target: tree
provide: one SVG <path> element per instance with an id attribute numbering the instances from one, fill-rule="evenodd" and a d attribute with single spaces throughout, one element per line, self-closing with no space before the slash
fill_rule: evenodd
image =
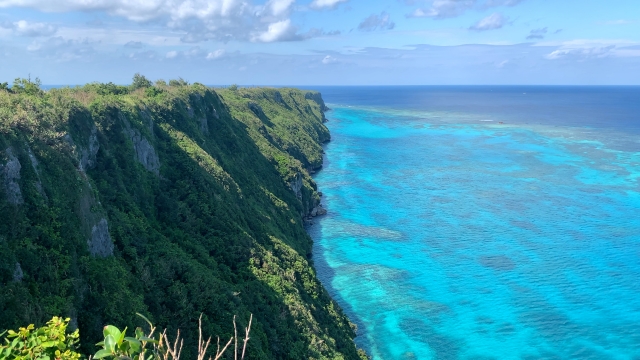
<path id="1" fill-rule="evenodd" d="M 36 77 L 33 82 L 30 77 L 26 79 L 22 78 L 16 78 L 13 83 L 11 91 L 15 93 L 23 93 L 31 95 L 37 95 L 43 93 L 40 87 L 41 83 L 40 79 Z"/>
<path id="2" fill-rule="evenodd" d="M 180 77 L 181 78 L 175 79 L 170 80 L 169 85 L 172 86 L 186 86 L 190 84 L 187 81 Z"/>
<path id="3" fill-rule="evenodd" d="M 138 73 L 136 73 L 133 77 L 133 81 L 131 85 L 132 89 L 136 90 L 140 88 L 148 88 L 152 86 L 153 85 L 151 81 L 149 80 L 144 76 Z"/>

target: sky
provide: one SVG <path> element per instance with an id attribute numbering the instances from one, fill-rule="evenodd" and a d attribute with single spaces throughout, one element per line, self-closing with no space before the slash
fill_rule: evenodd
<path id="1" fill-rule="evenodd" d="M 0 0 L 0 82 L 11 82 L 18 77 L 39 77 L 43 84 L 73 85 L 96 81 L 129 84 L 134 73 L 140 73 L 153 80 L 179 78 L 210 85 L 615 85 L 640 85 L 640 0 Z"/>

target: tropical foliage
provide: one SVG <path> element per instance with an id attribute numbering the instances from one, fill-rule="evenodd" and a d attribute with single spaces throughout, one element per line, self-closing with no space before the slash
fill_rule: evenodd
<path id="1" fill-rule="evenodd" d="M 94 344 L 104 338 L 103 325 L 112 324 L 134 328 L 146 325 L 135 313 L 146 313 L 151 321 L 172 334 L 181 329 L 184 335 L 184 358 L 197 358 L 197 315 L 202 313 L 202 332 L 230 339 L 234 314 L 253 314 L 252 339 L 247 348 L 247 359 L 359 359 L 353 340 L 355 328 L 317 280 L 311 256 L 312 242 L 303 227 L 303 218 L 320 199 L 308 171 L 322 165 L 322 142 L 330 140 L 317 93 L 288 89 L 213 89 L 179 79 L 152 83 L 139 74 L 131 86 L 95 83 L 79 87 L 42 91 L 37 81 L 21 80 L 0 89 L 0 219 L 0 331 L 28 324 L 43 325 L 50 317 L 63 315 L 80 329 L 80 351 L 87 354 L 98 351 Z M 247 319 L 237 319 L 241 328 L 247 327 Z"/>

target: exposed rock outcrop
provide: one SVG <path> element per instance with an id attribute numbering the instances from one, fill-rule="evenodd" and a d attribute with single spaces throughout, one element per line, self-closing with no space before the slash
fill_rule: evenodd
<path id="1" fill-rule="evenodd" d="M 275 102 L 284 107 L 288 109 L 291 109 L 291 107 L 287 104 L 282 95 L 280 91 L 274 91 L 273 96 Z"/>
<path id="2" fill-rule="evenodd" d="M 313 208 L 310 214 L 310 216 L 314 217 L 327 214 L 327 210 L 323 208 L 322 204 L 318 204 L 317 206 Z"/>
<path id="3" fill-rule="evenodd" d="M 322 111 L 328 111 L 331 109 L 326 106 L 320 92 L 308 92 L 305 94 L 305 98 L 308 99 L 315 101 L 316 103 L 320 105 Z"/>
<path id="4" fill-rule="evenodd" d="M 125 126 L 125 133 L 132 142 L 134 147 L 134 155 L 136 160 L 143 165 L 143 167 L 149 171 L 159 175 L 160 163 L 159 158 L 154 148 L 151 144 L 141 133 L 138 129 L 133 128 L 127 119 L 121 113 L 121 118 Z"/>
<path id="5" fill-rule="evenodd" d="M 249 102 L 247 106 L 258 118 L 264 121 L 263 119 L 268 119 L 261 106 L 258 104 L 254 102 Z"/>
<path id="6" fill-rule="evenodd" d="M 301 190 L 303 186 L 303 182 L 302 175 L 301 173 L 297 173 L 294 178 L 294 179 L 289 182 L 289 185 L 292 190 L 295 194 L 298 199 L 302 199 L 302 194 Z"/>
<path id="7" fill-rule="evenodd" d="M 4 151 L 8 159 L 6 164 L 0 166 L 0 173 L 2 176 L 3 183 L 6 196 L 8 202 L 14 205 L 22 204 L 24 202 L 21 189 L 20 188 L 19 181 L 21 177 L 20 173 L 21 169 L 21 165 L 18 159 L 13 153 L 13 149 L 10 147 Z"/>
<path id="8" fill-rule="evenodd" d="M 88 141 L 88 148 L 81 147 L 80 146 L 78 150 L 80 155 L 79 164 L 79 168 L 81 171 L 85 171 L 94 167 L 96 163 L 96 156 L 100 146 L 98 141 L 97 134 L 97 128 L 93 125 Z"/>
<path id="9" fill-rule="evenodd" d="M 82 230 L 87 240 L 87 244 L 90 254 L 96 257 L 105 257 L 113 255 L 113 250 L 114 246 L 108 230 L 108 222 L 104 214 L 101 202 L 97 199 L 97 195 L 92 187 L 90 182 L 86 181 L 82 187 L 78 207 L 78 214 L 80 218 L 82 226 Z"/>
<path id="10" fill-rule="evenodd" d="M 21 282 L 24 277 L 24 273 L 19 262 L 16 262 L 13 274 L 13 281 L 16 282 Z"/>
<path id="11" fill-rule="evenodd" d="M 88 247 L 89 251 L 93 256 L 98 257 L 107 257 L 113 255 L 113 250 L 114 246 L 108 230 L 108 223 L 106 219 L 102 218 L 92 227 L 91 232 L 91 236 L 88 242 Z"/>
<path id="12" fill-rule="evenodd" d="M 37 180 L 35 184 L 36 189 L 40 195 L 44 197 L 45 198 L 47 198 L 46 194 L 44 191 L 41 180 L 39 168 L 38 169 L 39 164 L 37 160 L 30 147 L 28 149 L 28 155 L 33 169 L 36 174 L 37 178 Z"/>

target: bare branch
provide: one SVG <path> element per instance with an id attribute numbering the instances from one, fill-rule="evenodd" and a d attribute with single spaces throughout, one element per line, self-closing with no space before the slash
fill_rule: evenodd
<path id="1" fill-rule="evenodd" d="M 237 335 L 236 320 L 235 322 L 236 316 L 235 314 L 233 318 L 234 332 L 235 343 L 234 352 L 234 359 L 237 360 L 238 353 L 237 348 L 238 348 Z"/>
<path id="2" fill-rule="evenodd" d="M 166 335 L 166 328 L 161 337 L 165 337 L 165 342 L 167 347 L 167 351 L 164 355 L 164 359 L 167 360 L 171 359 L 172 360 L 180 360 L 181 353 L 183 346 L 183 339 L 180 339 L 180 330 L 177 331 L 177 335 L 173 346 L 171 346 L 168 338 Z M 171 358 L 168 357 L 171 356 Z"/>
<path id="3" fill-rule="evenodd" d="M 225 346 L 221 351 L 217 352 L 216 357 L 215 356 L 214 360 L 218 360 L 221 357 L 232 342 L 232 340 L 235 338 L 231 337 L 227 344 Z"/>
<path id="4" fill-rule="evenodd" d="M 245 335 L 242 353 L 241 359 L 243 360 L 245 356 L 245 352 L 247 344 L 250 338 L 249 339 L 249 334 L 251 329 L 252 319 L 252 315 L 251 313 L 249 324 L 247 328 L 245 328 Z"/>
<path id="5" fill-rule="evenodd" d="M 203 316 L 202 312 L 199 319 L 199 330 L 198 351 L 198 355 L 197 359 L 200 360 L 204 360 L 206 355 L 206 352 L 209 346 L 211 341 L 211 337 L 207 340 L 206 345 L 202 339 L 202 314 Z M 218 339 L 218 350 L 219 348 L 219 337 Z"/>

